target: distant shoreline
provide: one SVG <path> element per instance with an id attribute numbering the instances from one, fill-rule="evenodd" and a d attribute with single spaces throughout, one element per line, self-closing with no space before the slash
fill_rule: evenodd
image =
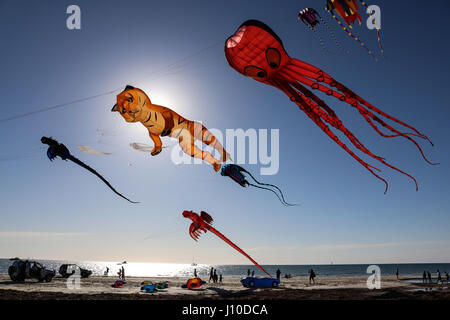
<path id="1" fill-rule="evenodd" d="M 247 276 L 248 270 L 255 271 L 256 276 L 263 276 L 262 272 L 253 265 L 234 265 L 198 264 L 194 266 L 190 264 L 139 263 L 132 262 L 128 262 L 123 265 L 128 276 L 141 277 L 187 277 L 193 275 L 195 269 L 200 276 L 208 277 L 211 267 L 217 269 L 217 273 L 230 277 L 238 277 Z M 346 276 L 367 276 L 367 270 L 368 264 L 351 264 L 341 265 L 337 264 L 319 265 L 261 265 L 273 276 L 278 268 L 281 270 L 281 277 L 287 274 L 303 277 L 308 277 L 308 271 L 311 267 L 319 277 Z M 429 271 L 434 277 L 438 269 L 443 273 L 445 271 L 450 272 L 450 263 L 442 264 L 432 264 L 434 263 L 422 264 L 378 264 L 382 276 L 395 275 L 398 267 L 400 276 L 416 277 L 417 275 L 422 276 L 423 271 Z M 123 264 L 116 262 L 95 262 L 79 261 L 57 260 L 42 260 L 38 259 L 43 265 L 58 272 L 60 266 L 64 263 L 75 263 L 82 267 L 93 271 L 93 275 L 98 276 L 102 276 L 107 268 L 109 269 L 109 275 L 115 276 Z M 8 259 L 0 259 L 0 274 L 7 275 L 8 267 L 13 263 Z"/>

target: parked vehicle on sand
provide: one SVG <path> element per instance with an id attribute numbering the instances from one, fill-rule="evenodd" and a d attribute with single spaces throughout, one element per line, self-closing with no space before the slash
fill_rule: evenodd
<path id="1" fill-rule="evenodd" d="M 15 259 L 12 265 L 8 269 L 8 273 L 12 281 L 17 282 L 22 282 L 28 279 L 36 279 L 41 282 L 44 281 L 51 282 L 56 273 L 55 270 L 49 269 L 45 267 L 40 263 L 36 261 Z"/>

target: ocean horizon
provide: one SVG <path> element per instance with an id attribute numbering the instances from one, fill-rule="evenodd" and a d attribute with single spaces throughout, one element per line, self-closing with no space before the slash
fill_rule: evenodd
<path id="1" fill-rule="evenodd" d="M 211 267 L 217 269 L 217 273 L 230 277 L 242 277 L 247 275 L 248 270 L 255 271 L 255 276 L 265 276 L 255 265 L 198 264 L 194 265 L 190 264 L 162 263 L 128 262 L 124 264 L 120 262 L 78 261 L 68 260 L 53 260 L 35 259 L 27 258 L 30 260 L 38 261 L 46 267 L 58 271 L 60 266 L 67 263 L 72 263 L 93 271 L 93 275 L 99 276 L 103 276 L 107 266 L 109 269 L 109 276 L 116 276 L 119 270 L 123 265 L 127 276 L 142 277 L 192 277 L 195 268 L 199 277 L 209 277 L 209 272 Z M 381 270 L 381 275 L 395 275 L 398 268 L 399 276 L 421 276 L 424 271 L 428 271 L 434 276 L 439 269 L 441 272 L 450 271 L 450 263 L 414 263 L 380 264 L 372 263 L 374 264 L 325 264 L 291 265 L 262 265 L 269 273 L 275 275 L 276 270 L 280 269 L 282 278 L 285 274 L 290 274 L 295 277 L 308 277 L 308 270 L 312 268 L 318 277 L 343 276 L 364 276 L 368 274 L 367 271 L 368 266 L 376 264 Z M 8 268 L 13 262 L 9 259 L 2 258 L 0 261 L 0 274 L 8 274 Z"/>

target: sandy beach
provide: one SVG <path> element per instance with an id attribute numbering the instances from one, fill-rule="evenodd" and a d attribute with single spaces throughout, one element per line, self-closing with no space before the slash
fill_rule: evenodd
<path id="1" fill-rule="evenodd" d="M 310 285 L 306 277 L 296 277 L 289 279 L 281 279 L 281 287 L 274 289 L 249 289 L 242 286 L 237 277 L 226 277 L 222 284 L 207 283 L 198 290 L 189 290 L 181 288 L 188 278 L 175 277 L 167 278 L 148 278 L 128 277 L 125 286 L 121 288 L 112 288 L 115 277 L 92 277 L 81 280 L 80 289 L 69 289 L 67 285 L 67 279 L 57 276 L 49 283 L 28 280 L 22 283 L 13 283 L 7 275 L 0 275 L 0 300 L 141 300 L 145 299 L 168 300 L 229 299 L 302 300 L 310 299 L 319 300 L 332 300 L 403 299 L 450 299 L 450 292 L 448 285 L 424 284 L 417 284 L 406 282 L 406 277 L 397 280 L 394 276 L 382 277 L 381 290 L 369 290 L 366 285 L 367 277 L 344 276 L 340 277 L 325 277 L 316 279 L 316 283 Z M 141 283 L 144 279 L 156 282 L 168 281 L 169 286 L 166 290 L 155 293 L 144 293 L 140 291 Z"/>

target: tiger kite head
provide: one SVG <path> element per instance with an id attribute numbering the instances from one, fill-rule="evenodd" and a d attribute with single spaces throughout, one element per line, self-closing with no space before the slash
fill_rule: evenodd
<path id="1" fill-rule="evenodd" d="M 152 104 L 149 98 L 141 89 L 133 87 L 134 86 L 127 85 L 123 91 L 117 95 L 117 102 L 113 107 L 111 111 L 114 112 L 119 112 L 125 120 L 127 122 L 136 122 L 141 121 L 142 111 L 146 104 L 148 105 Z"/>

